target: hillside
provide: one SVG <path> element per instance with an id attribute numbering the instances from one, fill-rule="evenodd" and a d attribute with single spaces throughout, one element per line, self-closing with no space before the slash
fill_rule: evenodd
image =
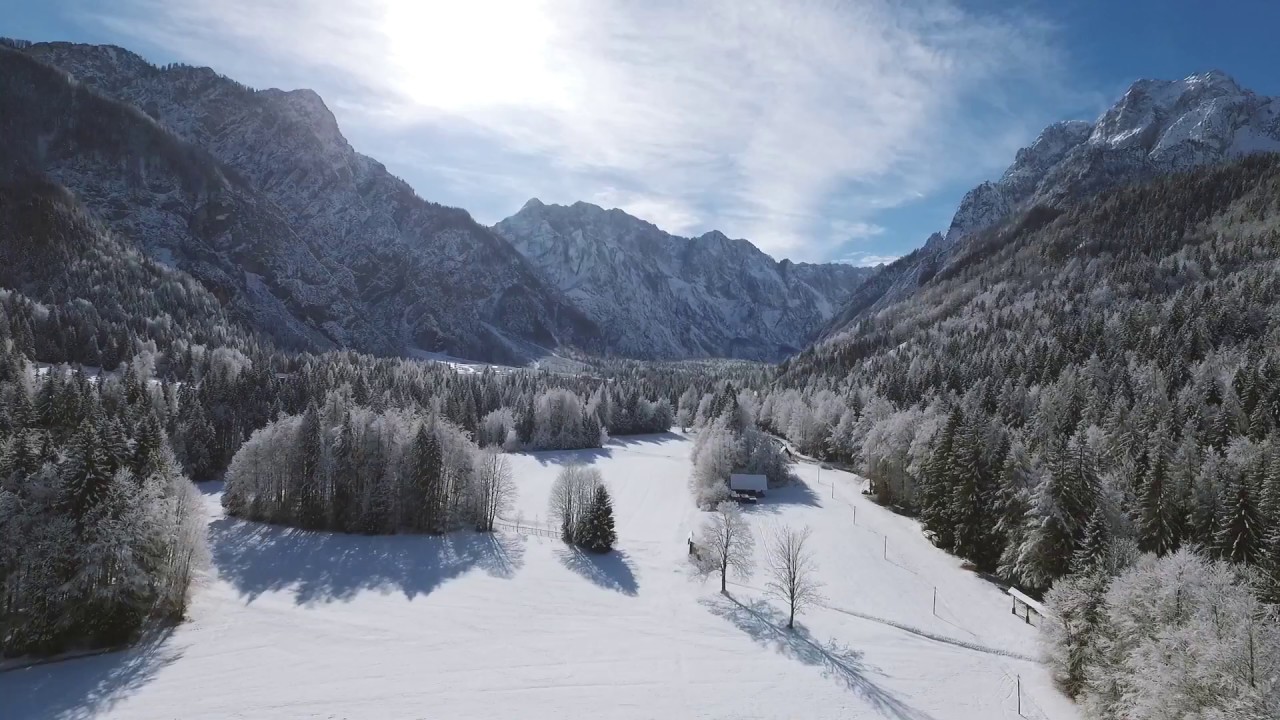
<path id="1" fill-rule="evenodd" d="M 568 209 L 534 203 L 492 229 L 477 224 L 465 211 L 425 201 L 380 163 L 353 150 L 323 100 L 311 90 L 253 90 L 203 67 L 157 66 L 118 46 L 12 42 L 1 48 L 9 85 L 4 99 L 14 130 L 10 161 L 61 184 L 107 227 L 158 260 L 190 273 L 223 300 L 228 311 L 287 349 L 315 350 L 350 348 L 382 355 L 436 354 L 520 364 L 563 350 L 662 359 L 729 357 L 775 361 L 805 346 L 872 270 L 836 264 L 777 263 L 746 241 L 711 233 L 696 239 L 676 238 L 625 214 L 580 203 Z"/>
<path id="2" fill-rule="evenodd" d="M 391 356 L 421 350 L 482 359 L 524 361 L 561 345 L 592 350 L 595 327 L 542 281 L 507 243 L 462 211 L 426 202 L 377 162 L 352 150 L 319 96 L 309 91 L 251 90 L 208 69 L 177 66 L 158 68 L 120 47 L 43 43 L 3 51 L 6 114 L 30 131 L 12 140 L 27 162 L 67 187 L 112 229 L 210 285 L 237 311 L 286 345 L 305 349 L 352 348 Z M 196 173 L 197 185 L 166 174 L 180 170 Z M 39 134 L 55 117 L 63 127 L 51 137 Z M 183 169 L 165 166 L 171 156 L 182 157 Z M 123 177 L 113 170 L 121 164 L 137 170 Z"/>
<path id="3" fill-rule="evenodd" d="M 1261 96 L 1243 88 L 1221 71 L 1211 71 L 1174 81 L 1144 79 L 1134 83 L 1120 99 L 1092 123 L 1078 120 L 1054 123 L 1046 128 L 1031 145 L 1021 149 L 1000 179 L 978 185 L 963 196 L 946 231 L 933 234 L 921 248 L 886 267 L 873 284 L 864 285 L 838 313 L 824 331 L 824 337 L 838 333 L 882 308 L 909 297 L 966 250 L 964 246 L 982 232 L 1036 207 L 1056 208 L 1097 195 L 1102 191 L 1150 181 L 1167 174 L 1227 162 L 1258 152 L 1280 152 L 1280 98 Z"/>
<path id="4" fill-rule="evenodd" d="M 696 238 L 679 238 L 618 209 L 608 210 L 581 201 L 571 206 L 547 205 L 535 199 L 494 228 L 600 327 L 605 351 L 631 357 L 670 358 L 695 357 L 728 357 L 776 361 L 805 347 L 856 287 L 876 270 L 841 264 L 778 263 L 747 241 L 711 232 Z"/>

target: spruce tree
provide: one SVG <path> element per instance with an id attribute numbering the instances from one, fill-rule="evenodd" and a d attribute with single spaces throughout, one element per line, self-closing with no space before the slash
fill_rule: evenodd
<path id="1" fill-rule="evenodd" d="M 410 528 L 417 531 L 441 533 L 447 529 L 446 504 L 447 500 L 442 471 L 442 452 L 439 442 L 426 422 L 420 425 L 411 450 L 409 486 L 410 490 L 407 495 L 411 504 L 407 509 L 410 519 Z"/>
<path id="2" fill-rule="evenodd" d="M 1139 546 L 1144 551 L 1163 555 L 1177 549 L 1180 540 L 1178 529 L 1180 513 L 1176 505 L 1176 500 L 1169 486 L 1167 462 L 1163 454 L 1158 454 L 1152 460 L 1142 490 L 1140 501 Z"/>
<path id="3" fill-rule="evenodd" d="M 579 530 L 575 534 L 578 544 L 591 552 L 602 553 L 611 551 L 616 541 L 616 534 L 611 499 L 604 485 L 600 484 L 596 488 L 590 506 L 580 522 Z"/>
<path id="4" fill-rule="evenodd" d="M 326 499 L 322 485 L 322 468 L 323 452 L 321 423 L 317 406 L 312 402 L 304 414 L 298 432 L 298 462 L 297 469 L 298 477 L 296 485 L 297 515 L 299 526 L 305 529 L 322 529 L 326 523 Z"/>
<path id="5" fill-rule="evenodd" d="M 982 435 L 972 423 L 967 423 L 955 440 L 952 450 L 953 460 L 951 497 L 947 515 L 953 529 L 955 552 L 985 570 L 992 570 L 1000 554 L 992 538 L 996 519 L 992 511 L 993 497 L 990 474 L 983 456 Z"/>
<path id="6" fill-rule="evenodd" d="M 1253 563 L 1261 553 L 1264 528 L 1248 485 L 1243 478 L 1236 478 L 1225 490 L 1226 496 L 1222 505 L 1222 516 L 1219 522 L 1216 547 L 1221 556 L 1231 561 L 1239 563 Z"/>
<path id="7" fill-rule="evenodd" d="M 1071 567 L 1071 572 L 1076 573 L 1092 569 L 1103 557 L 1110 539 L 1110 527 L 1103 509 L 1100 505 L 1094 511 L 1085 529 L 1084 536 L 1074 555 Z"/>
<path id="8" fill-rule="evenodd" d="M 936 544 L 940 547 L 949 550 L 954 547 L 954 529 L 951 516 L 951 492 L 955 465 L 954 444 L 964 418 L 959 406 L 953 408 L 940 434 L 926 465 L 924 476 L 921 480 L 920 499 L 920 515 L 925 529 L 934 535 Z"/>

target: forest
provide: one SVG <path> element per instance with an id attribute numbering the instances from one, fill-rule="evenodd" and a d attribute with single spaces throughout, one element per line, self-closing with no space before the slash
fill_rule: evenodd
<path id="1" fill-rule="evenodd" d="M 55 188 L 0 187 L 0 227 L 42 239 L 36 254 L 6 247 L 0 295 L 0 628 L 4 655 L 42 655 L 129 642 L 151 620 L 181 617 L 191 578 L 205 556 L 196 481 L 225 478 L 228 512 L 255 520 L 352 533 L 441 532 L 462 528 L 489 530 L 502 506 L 503 451 L 599 447 L 612 436 L 697 427 L 690 483 L 694 503 L 709 509 L 726 498 L 729 471 L 757 472 L 777 486 L 792 479 L 775 435 L 804 453 L 861 472 L 879 502 L 918 517 L 932 541 L 983 572 L 1044 598 L 1064 621 L 1047 629 L 1062 687 L 1101 717 L 1124 717 L 1157 695 L 1141 658 L 1166 650 L 1120 639 L 1144 637 L 1127 608 L 1141 584 L 1162 576 L 1202 594 L 1149 622 L 1196 637 L 1218 601 L 1240 607 L 1239 624 L 1221 627 L 1222 657 L 1274 646 L 1275 607 L 1280 595 L 1280 158 L 1259 156 L 1052 209 L 1038 208 L 970 239 L 905 298 L 873 304 L 819 343 L 776 368 L 741 362 L 650 363 L 585 357 L 577 374 L 495 367 L 476 370 L 338 350 L 322 353 L 287 352 L 254 333 L 190 276 L 150 260 L 87 216 Z M 1241 712 L 1270 713 L 1276 689 L 1260 690 L 1259 666 L 1232 662 L 1213 670 L 1222 687 L 1249 687 Z"/>

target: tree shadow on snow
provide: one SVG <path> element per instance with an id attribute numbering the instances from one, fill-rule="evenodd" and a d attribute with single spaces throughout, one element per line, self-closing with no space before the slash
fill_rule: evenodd
<path id="1" fill-rule="evenodd" d="M 523 453 L 534 458 L 542 465 L 560 465 L 581 464 L 590 465 L 601 459 L 611 457 L 613 452 L 608 448 L 592 448 L 572 450 L 559 450 L 527 451 Z"/>
<path id="2" fill-rule="evenodd" d="M 524 538 L 502 534 L 459 532 L 441 536 L 413 535 L 370 536 L 308 531 L 223 517 L 210 524 L 210 542 L 214 564 L 220 576 L 229 582 L 250 602 L 263 593 L 291 588 L 297 604 L 348 600 L 362 590 L 400 591 L 409 599 L 429 593 L 443 583 L 478 567 L 494 577 L 511 578 L 523 564 Z"/>
<path id="3" fill-rule="evenodd" d="M 556 550 L 557 557 L 564 566 L 600 587 L 634 597 L 638 592 L 638 584 L 630 565 L 629 557 L 624 551 L 616 550 L 601 554 L 587 553 L 575 547 L 565 546 Z"/>
<path id="4" fill-rule="evenodd" d="M 608 444 L 626 448 L 636 447 L 641 448 L 648 445 L 661 445 L 673 442 L 686 443 L 690 441 L 685 435 L 669 432 L 631 435 L 611 436 Z"/>
<path id="5" fill-rule="evenodd" d="M 114 705 L 149 682 L 160 670 L 181 657 L 181 651 L 170 645 L 171 627 L 150 632 L 135 645 L 125 650 L 71 660 L 47 663 L 0 673 L 0 715 L 9 720 L 87 720 L 110 711 Z"/>
<path id="6" fill-rule="evenodd" d="M 202 495 L 215 495 L 223 492 L 225 484 L 224 480 L 209 480 L 205 481 L 192 482 Z"/>
<path id="7" fill-rule="evenodd" d="M 823 675 L 836 680 L 844 686 L 859 695 L 883 715 L 898 720 L 933 720 L 932 716 L 911 707 L 868 677 L 869 669 L 863 661 L 863 653 L 851 649 L 832 640 L 826 643 L 817 642 L 799 625 L 790 631 L 785 628 L 786 616 L 763 601 L 755 600 L 745 604 L 729 595 L 721 595 L 699 601 L 713 613 L 727 620 L 747 634 L 756 642 L 776 650 L 785 656 L 822 669 Z"/>

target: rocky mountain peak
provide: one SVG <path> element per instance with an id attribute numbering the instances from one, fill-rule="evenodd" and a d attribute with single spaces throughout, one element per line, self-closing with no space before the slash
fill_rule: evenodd
<path id="1" fill-rule="evenodd" d="M 606 350 L 623 355 L 666 358 L 695 357 L 737 357 L 775 361 L 803 347 L 842 301 L 874 270 L 843 265 L 778 263 L 746 240 L 734 239 L 717 230 L 692 238 L 673 235 L 619 209 L 606 209 L 581 201 L 570 206 L 529 204 L 494 228 L 591 318 L 603 331 Z"/>

